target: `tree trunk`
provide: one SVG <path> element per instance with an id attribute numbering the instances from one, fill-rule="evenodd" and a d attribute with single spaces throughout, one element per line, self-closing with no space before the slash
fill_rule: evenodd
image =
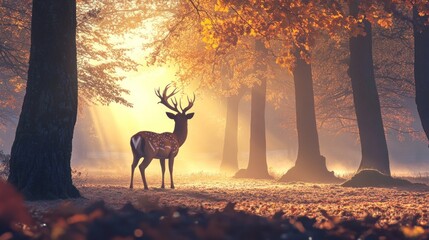
<path id="1" fill-rule="evenodd" d="M 72 184 L 70 163 L 72 148 L 72 141 L 77 112 L 77 74 L 76 51 L 76 0 L 33 0 L 31 45 L 29 69 L 26 93 L 11 153 L 9 181 L 29 200 L 67 198 L 80 197 L 79 191 Z"/>
<path id="2" fill-rule="evenodd" d="M 419 16 L 416 7 L 413 11 L 414 29 L 414 51 L 415 55 L 414 70 L 415 79 L 416 99 L 417 108 L 423 128 L 429 141 L 429 26 L 424 24 L 428 20 L 428 16 Z"/>
<path id="3" fill-rule="evenodd" d="M 350 63 L 349 74 L 351 79 L 355 109 L 358 126 L 361 145 L 362 157 L 359 170 L 370 169 L 375 169 L 386 175 L 390 175 L 389 159 L 387 146 L 381 113 L 379 97 L 377 90 L 374 74 L 372 51 L 372 31 L 370 22 L 364 19 L 362 23 L 366 34 L 350 38 Z M 359 1 L 353 1 L 350 5 L 350 12 L 352 16 L 357 16 L 359 11 Z"/>
<path id="4" fill-rule="evenodd" d="M 242 169 L 236 173 L 235 177 L 256 178 L 260 179 L 265 178 L 271 178 L 268 172 L 266 153 L 266 140 L 265 117 L 266 91 L 267 84 L 264 72 L 266 71 L 266 62 L 265 57 L 267 54 L 267 50 L 261 41 L 257 41 L 255 46 L 256 50 L 260 56 L 259 61 L 255 64 L 255 68 L 258 73 L 261 84 L 256 84 L 252 87 L 251 94 L 251 115 L 249 160 L 247 169 Z"/>
<path id="5" fill-rule="evenodd" d="M 326 167 L 326 162 L 324 157 L 320 155 L 320 151 L 318 135 L 316 121 L 312 74 L 311 69 L 311 65 L 307 63 L 296 53 L 297 58 L 293 72 L 295 88 L 296 110 L 296 117 L 298 141 L 298 154 L 295 166 L 288 171 L 280 180 L 281 181 L 328 182 L 338 182 L 339 180 L 334 176 L 333 172 L 329 172 Z"/>
<path id="6" fill-rule="evenodd" d="M 296 66 L 293 72 L 295 89 L 296 111 L 296 119 L 298 138 L 298 154 L 296 164 L 297 167 L 302 167 L 307 168 L 312 166 L 319 168 L 323 166 L 326 170 L 325 163 L 320 161 L 320 151 L 318 135 L 316 123 L 315 108 L 314 100 L 313 83 L 311 69 L 311 65 L 307 63 L 299 57 L 296 61 Z"/>
<path id="7" fill-rule="evenodd" d="M 268 171 L 266 155 L 266 142 L 265 119 L 266 88 L 266 80 L 264 77 L 260 79 L 262 84 L 253 86 L 251 93 L 251 117 L 250 138 L 249 161 L 247 169 L 248 173 L 252 176 L 256 178 L 266 178 L 269 176 Z"/>
<path id="8" fill-rule="evenodd" d="M 239 104 L 241 96 L 235 95 L 236 96 L 231 96 L 227 98 L 227 111 L 226 122 L 224 143 L 223 150 L 223 155 L 221 165 L 221 171 L 226 172 L 236 172 L 238 169 L 238 161 L 237 157 L 238 153 L 238 114 Z"/>

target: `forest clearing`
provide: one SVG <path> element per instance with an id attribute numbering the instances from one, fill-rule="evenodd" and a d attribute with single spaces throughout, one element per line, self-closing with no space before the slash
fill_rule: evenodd
<path id="1" fill-rule="evenodd" d="M 69 200 L 76 206 L 88 205 L 97 201 L 104 201 L 107 206 L 117 209 L 121 209 L 127 201 L 142 210 L 150 210 L 162 207 L 183 207 L 195 210 L 202 209 L 210 212 L 223 209 L 228 202 L 236 203 L 235 209 L 262 216 L 271 217 L 278 211 L 283 211 L 286 216 L 305 216 L 323 218 L 322 209 L 331 216 L 346 219 L 354 218 L 363 219 L 366 215 L 379 216 L 382 223 L 392 224 L 404 218 L 421 215 L 420 223 L 426 224 L 429 219 L 429 208 L 424 206 L 429 196 L 429 190 L 416 188 L 353 188 L 332 184 L 318 184 L 298 182 L 292 183 L 284 183 L 274 180 L 259 180 L 227 178 L 223 175 L 202 174 L 180 175 L 176 177 L 177 189 L 160 189 L 160 175 L 148 175 L 148 181 L 151 186 L 149 191 L 144 191 L 140 178 L 135 184 L 135 189 L 128 189 L 129 179 L 125 177 L 119 177 L 113 178 L 107 177 L 87 178 L 78 185 L 84 199 Z M 55 201 L 26 202 L 30 209 L 44 212 L 62 204 L 64 200 L 53 200 Z M 428 182 L 426 178 L 418 179 L 422 182 Z"/>
<path id="2" fill-rule="evenodd" d="M 429 239 L 429 170 L 429 0 L 328 0 L 258 0 L 244 1 L 222 0 L 0 0 L 0 176 L 7 181 L 0 181 L 0 240 L 19 239 L 58 240 L 211 239 Z M 106 174 L 82 173 L 80 169 L 93 169 Z"/>
<path id="3" fill-rule="evenodd" d="M 261 234 L 269 235 L 268 239 L 326 239 L 326 237 L 338 239 L 354 239 L 358 237 L 384 236 L 388 239 L 425 239 L 429 233 L 427 226 L 429 219 L 429 210 L 425 205 L 429 195 L 429 191 L 420 189 L 374 188 L 348 188 L 333 184 L 283 183 L 273 180 L 263 180 L 227 179 L 222 175 L 199 174 L 178 176 L 176 183 L 178 187 L 173 190 L 154 187 L 147 191 L 142 190 L 143 186 L 141 182 L 136 183 L 135 189 L 128 189 L 128 177 L 99 177 L 95 179 L 87 178 L 78 185 L 83 197 L 79 199 L 25 202 L 34 217 L 41 225 L 55 216 L 56 222 L 61 215 L 66 220 L 81 217 L 83 209 L 115 209 L 116 213 L 105 213 L 105 221 L 112 221 L 118 228 L 121 226 L 120 213 L 124 214 L 124 202 L 130 203 L 139 211 L 145 212 L 150 219 L 151 214 L 160 217 L 159 226 L 147 219 L 140 222 L 140 226 L 147 238 L 135 238 L 139 239 L 157 239 L 181 237 L 192 239 L 192 228 L 186 230 L 181 227 L 189 221 L 201 221 L 201 215 L 207 217 L 207 221 L 220 221 L 224 223 L 216 227 L 203 227 L 199 239 L 211 239 L 218 234 L 218 238 L 226 239 L 230 235 L 244 240 L 243 234 L 249 234 L 249 227 L 259 228 L 264 226 L 265 230 L 260 229 L 245 239 L 261 239 Z M 75 226 L 83 223 L 79 221 L 62 226 L 69 235 L 75 231 Z M 163 227 L 162 234 L 155 237 L 154 233 L 146 230 L 149 224 L 153 230 Z M 159 183 L 159 176 L 149 175 L 148 182 L 152 184 Z M 103 232 L 111 239 L 118 230 Z M 123 226 L 125 232 L 130 231 L 129 235 L 133 234 L 133 229 L 128 226 Z M 86 226 L 95 228 L 88 223 L 96 220 L 82 220 Z M 287 231 L 281 229 L 280 225 L 292 228 Z M 104 224 L 101 216 L 98 224 Z M 264 217 L 255 221 L 255 216 Z M 415 178 L 421 182 L 428 180 Z M 268 232 L 267 225 L 272 229 Z M 164 217 L 166 222 L 162 224 Z M 260 222 L 255 225 L 254 221 Z"/>

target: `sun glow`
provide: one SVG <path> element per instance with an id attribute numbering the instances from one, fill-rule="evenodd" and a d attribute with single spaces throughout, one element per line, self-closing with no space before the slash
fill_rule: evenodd
<path id="1" fill-rule="evenodd" d="M 75 166 L 84 168 L 90 171 L 95 170 L 112 173 L 129 174 L 129 170 L 132 159 L 129 142 L 132 135 L 139 131 L 172 132 L 174 128 L 174 122 L 165 115 L 168 109 L 161 104 L 157 104 L 159 100 L 153 90 L 164 86 L 175 80 L 174 70 L 163 67 L 154 67 L 152 68 L 141 68 L 136 74 L 131 74 L 123 83 L 123 87 L 130 90 L 130 95 L 126 97 L 129 102 L 133 104 L 132 108 L 116 104 L 108 106 L 90 106 L 84 114 L 88 114 L 89 118 L 83 118 L 87 123 L 78 123 L 77 128 L 79 129 L 75 141 L 82 141 L 95 146 L 84 153 L 82 148 L 76 147 L 73 152 L 78 152 L 72 161 Z M 221 104 L 215 104 L 214 100 L 197 93 L 195 107 L 189 112 L 196 112 L 195 118 L 188 122 L 189 128 L 188 139 L 182 147 L 175 163 L 175 172 L 203 172 L 217 171 L 220 162 L 212 160 L 216 158 L 220 160 L 219 155 L 223 133 L 223 109 Z M 86 133 L 84 126 L 92 130 L 94 136 L 92 140 L 83 134 L 78 134 L 82 131 Z M 148 168 L 149 173 L 154 171 L 159 172 L 159 165 L 155 159 L 152 167 Z M 186 95 L 178 93 L 178 98 L 182 97 L 186 102 Z M 206 129 L 203 133 L 198 129 Z M 188 88 L 186 92 L 193 92 Z M 209 113 L 203 109 L 210 109 Z M 207 142 L 210 138 L 212 142 Z"/>
<path id="2" fill-rule="evenodd" d="M 130 146 L 130 137 L 138 131 L 172 132 L 174 128 L 174 122 L 166 116 L 167 108 L 160 104 L 154 90 L 165 86 L 175 80 L 175 70 L 167 67 L 141 67 L 138 72 L 130 73 L 122 83 L 122 87 L 130 90 L 130 95 L 125 97 L 134 107 L 128 107 L 113 103 L 109 106 L 93 106 L 87 107 L 78 121 L 72 162 L 73 166 L 91 172 L 109 175 L 129 176 L 132 157 Z M 196 94 L 196 102 L 191 112 L 195 112 L 195 117 L 188 122 L 189 131 L 187 140 L 180 150 L 175 163 L 175 173 L 179 174 L 200 173 L 218 173 L 222 157 L 223 140 L 224 140 L 226 104 L 222 97 L 210 95 L 199 90 Z M 275 134 L 279 127 L 267 125 L 267 156 L 269 171 L 273 176 L 279 177 L 295 164 L 296 153 L 296 146 L 286 144 L 284 137 Z M 238 159 L 240 168 L 246 168 L 249 154 L 249 102 L 242 99 L 240 106 L 238 135 L 239 143 Z M 160 174 L 160 169 L 158 161 L 154 160 L 148 168 L 148 174 Z M 183 89 L 186 94 L 177 94 L 186 102 L 186 95 L 192 94 L 195 89 L 191 86 Z M 332 167 L 332 157 L 327 156 L 328 166 Z M 334 164 L 337 172 L 339 166 Z"/>

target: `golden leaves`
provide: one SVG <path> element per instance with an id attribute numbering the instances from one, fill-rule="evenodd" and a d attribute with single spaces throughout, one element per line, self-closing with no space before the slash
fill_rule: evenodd
<path id="1" fill-rule="evenodd" d="M 393 26 L 393 21 L 392 17 L 390 17 L 388 18 L 378 19 L 377 22 L 378 25 L 384 28 L 389 28 Z"/>
<path id="2" fill-rule="evenodd" d="M 286 68 L 290 66 L 291 66 L 294 61 L 294 57 L 290 54 L 284 56 L 280 56 L 276 58 L 276 63 L 281 66 Z"/>
<path id="3" fill-rule="evenodd" d="M 227 4 L 221 0 L 217 0 L 215 6 L 214 10 L 218 12 L 229 12 L 229 8 L 228 4 Z"/>
<path id="4" fill-rule="evenodd" d="M 245 39 L 249 37 L 258 38 L 264 38 L 266 42 L 273 41 L 278 41 L 282 42 L 282 48 L 278 49 L 277 57 L 277 61 L 281 66 L 285 66 L 291 63 L 289 52 L 296 48 L 309 52 L 314 41 L 314 37 L 321 31 L 326 31 L 333 35 L 340 35 L 343 30 L 348 23 L 348 18 L 344 17 L 340 10 L 335 6 L 333 7 L 325 5 L 322 1 L 285 1 L 281 3 L 265 0 L 243 1 L 228 1 L 224 2 L 218 1 L 216 6 L 229 6 L 228 15 L 219 7 L 209 10 L 216 19 L 216 31 L 207 34 L 207 31 L 203 31 L 205 42 L 211 45 L 215 42 L 213 39 L 217 39 L 215 46 L 225 48 L 229 46 L 235 46 L 241 39 Z M 309 61 L 308 54 L 303 54 L 304 58 Z"/>
<path id="5" fill-rule="evenodd" d="M 235 94 L 240 87 L 252 85 L 257 77 L 243 74 L 254 66 L 251 63 L 255 61 L 253 43 L 257 39 L 263 41 L 273 56 L 270 61 L 274 59 L 277 64 L 288 69 L 292 69 L 296 55 L 309 62 L 315 60 L 310 58 L 315 49 L 315 41 L 320 39 L 320 35 L 327 36 L 338 44 L 352 36 L 366 35 L 362 26 L 364 19 L 387 30 L 393 27 L 393 16 L 380 1 L 361 1 L 360 14 L 354 17 L 348 15 L 348 5 L 343 1 L 324 1 L 284 0 L 280 1 L 264 0 L 237 1 L 229 0 L 203 0 L 198 2 L 200 11 L 187 18 L 183 18 L 187 11 L 178 13 L 172 22 L 178 22 L 183 20 L 183 28 L 167 41 L 163 42 L 163 50 L 157 53 L 161 57 L 177 65 L 179 78 L 188 81 L 196 80 L 208 87 L 218 90 L 223 88 L 228 90 L 222 92 Z M 231 67 L 233 74 L 223 74 L 225 66 Z M 403 0 L 391 0 L 396 4 L 403 4 Z M 182 42 L 186 42 L 188 46 L 184 47 Z M 300 52 L 295 55 L 291 52 Z M 334 73 L 337 69 L 331 69 Z"/>
<path id="6" fill-rule="evenodd" d="M 219 47 L 219 38 L 216 37 L 213 27 L 213 23 L 211 19 L 209 18 L 204 18 L 201 22 L 202 29 L 201 33 L 203 37 L 202 36 L 202 41 L 206 43 L 207 44 L 206 48 L 207 47 L 215 49 Z"/>
<path id="7" fill-rule="evenodd" d="M 352 36 L 365 35 L 362 25 L 364 20 L 368 20 L 371 24 L 376 24 L 383 28 L 393 28 L 393 15 L 391 11 L 392 4 L 406 4 L 398 0 L 394 2 L 390 5 L 383 2 L 369 1 L 361 2 L 359 14 L 355 17 L 344 15 L 348 10 L 348 5 L 322 1 L 307 1 L 303 0 L 297 1 L 287 0 L 283 1 L 261 0 L 245 1 L 217 0 L 213 8 L 206 9 L 212 16 L 216 24 L 216 31 L 209 32 L 203 30 L 204 40 L 209 46 L 221 47 L 223 49 L 229 46 L 234 46 L 242 39 L 250 37 L 257 38 L 261 37 L 268 41 L 273 41 L 290 42 L 283 45 L 282 49 L 277 49 L 279 56 L 285 55 L 294 48 L 302 49 L 308 52 L 311 52 L 315 37 L 321 33 L 326 33 L 333 39 L 338 42 L 345 36 Z M 421 9 L 429 9 L 427 6 L 421 7 L 424 1 L 415 1 Z M 277 62 L 283 65 L 286 61 L 282 58 L 278 58 Z M 423 14 L 424 10 L 419 12 Z"/>

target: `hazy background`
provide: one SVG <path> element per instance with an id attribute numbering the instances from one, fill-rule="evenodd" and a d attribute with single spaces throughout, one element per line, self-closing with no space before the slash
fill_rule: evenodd
<path id="1" fill-rule="evenodd" d="M 72 167 L 91 173 L 99 172 L 109 175 L 129 175 L 132 158 L 129 144 L 130 136 L 139 131 L 146 130 L 158 132 L 172 132 L 175 123 L 165 115 L 166 107 L 158 103 L 158 99 L 154 93 L 154 88 L 163 87 L 174 78 L 174 70 L 164 67 L 141 67 L 138 72 L 130 74 L 122 84 L 132 92 L 125 98 L 135 105 L 131 108 L 115 104 L 108 106 L 84 106 L 80 108 L 79 117 L 75 131 Z M 189 121 L 189 135 L 175 162 L 175 173 L 204 172 L 216 173 L 219 169 L 222 153 L 225 122 L 226 105 L 224 99 L 199 91 L 196 98 L 196 102 L 192 111 L 196 113 L 194 118 Z M 283 173 L 294 164 L 297 152 L 295 126 L 284 127 L 285 115 L 294 118 L 293 106 L 283 109 L 276 110 L 268 103 L 266 114 L 267 148 L 268 164 L 270 171 L 278 175 Z M 328 169 L 333 170 L 340 175 L 353 172 L 358 168 L 360 157 L 360 147 L 357 135 L 348 133 L 338 134 L 333 134 L 321 129 L 319 133 L 321 149 L 321 153 L 326 157 Z M 426 143 L 408 138 L 400 141 L 388 135 L 388 142 L 392 171 L 394 175 L 426 175 L 429 169 L 429 150 Z M 239 165 L 241 169 L 247 167 L 249 136 L 249 120 L 250 102 L 243 98 L 240 105 L 239 128 Z M 11 124 L 1 133 L 1 149 L 9 154 L 15 132 L 15 125 Z M 159 173 L 160 169 L 158 161 L 154 160 L 147 170 L 151 173 Z M 409 105 L 418 120 L 412 99 Z M 189 93 L 194 90 L 191 86 L 185 90 Z M 417 129 L 421 129 L 420 123 L 416 120 Z"/>

